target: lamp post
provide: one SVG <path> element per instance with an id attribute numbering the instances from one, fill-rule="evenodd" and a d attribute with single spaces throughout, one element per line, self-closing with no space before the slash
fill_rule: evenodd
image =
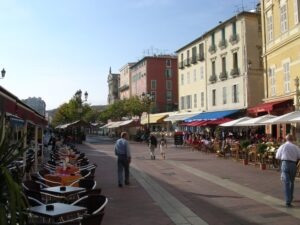
<path id="1" fill-rule="evenodd" d="M 295 93 L 295 101 L 294 103 L 295 107 L 295 111 L 299 111 L 300 109 L 300 97 L 299 82 L 299 78 L 298 76 L 294 79 L 295 83 L 295 88 L 296 86 Z"/>
<path id="2" fill-rule="evenodd" d="M 3 79 L 5 76 L 6 72 L 4 68 L 3 68 L 1 72 L 1 78 L 0 79 Z"/>
<path id="3" fill-rule="evenodd" d="M 147 126 L 148 134 L 150 134 L 150 117 L 151 105 L 153 98 L 153 96 L 149 93 L 144 93 L 143 91 L 142 95 L 144 100 L 147 105 L 147 109 L 148 113 L 147 111 L 148 121 Z"/>

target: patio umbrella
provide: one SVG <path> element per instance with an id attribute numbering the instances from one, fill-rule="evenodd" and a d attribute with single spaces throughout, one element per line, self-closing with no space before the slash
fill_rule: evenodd
<path id="1" fill-rule="evenodd" d="M 227 127 L 236 126 L 239 122 L 246 121 L 253 118 L 248 117 L 243 117 L 241 118 L 227 122 L 220 124 L 220 126 Z"/>
<path id="2" fill-rule="evenodd" d="M 300 117 L 300 111 L 295 111 L 288 113 L 281 116 L 279 116 L 263 122 L 262 124 L 272 124 L 289 123 L 295 122 L 297 121 L 292 121 L 290 120 L 295 119 L 299 117 Z"/>
<path id="3" fill-rule="evenodd" d="M 273 115 L 267 114 L 268 115 L 264 115 L 259 117 L 254 118 L 244 121 L 238 123 L 237 125 L 240 126 L 259 126 L 263 125 L 264 122 L 271 119 L 276 118 L 277 118 L 277 117 Z"/>

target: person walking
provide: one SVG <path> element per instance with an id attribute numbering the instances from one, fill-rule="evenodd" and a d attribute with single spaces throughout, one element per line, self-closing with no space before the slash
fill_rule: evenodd
<path id="1" fill-rule="evenodd" d="M 297 162 L 300 158 L 300 151 L 299 147 L 292 143 L 293 139 L 293 136 L 289 133 L 286 137 L 286 142 L 279 147 L 276 154 L 276 159 L 282 160 L 281 161 L 281 179 L 283 183 L 284 187 L 285 198 L 286 204 L 287 207 L 291 207 L 292 205 L 294 189 L 294 182 L 297 170 Z"/>
<path id="2" fill-rule="evenodd" d="M 121 138 L 120 138 L 116 141 L 115 148 L 115 155 L 117 155 L 118 177 L 118 186 L 121 187 L 123 186 L 123 169 L 125 172 L 125 185 L 129 185 L 130 184 L 129 179 L 129 167 L 131 160 L 131 153 L 129 144 L 127 140 L 128 140 L 128 136 L 127 132 L 122 132 L 121 134 Z"/>
<path id="3" fill-rule="evenodd" d="M 160 146 L 160 152 L 162 159 L 165 159 L 166 157 L 165 152 L 167 147 L 167 143 L 166 139 L 164 135 L 162 135 L 162 137 L 160 141 L 159 148 Z"/>
<path id="4" fill-rule="evenodd" d="M 155 150 L 157 147 L 157 141 L 156 137 L 152 134 L 151 133 L 149 141 L 149 145 L 151 160 L 155 160 Z"/>

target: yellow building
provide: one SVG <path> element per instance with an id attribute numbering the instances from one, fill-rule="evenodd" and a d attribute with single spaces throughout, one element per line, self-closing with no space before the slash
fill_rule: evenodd
<path id="1" fill-rule="evenodd" d="M 269 104 L 280 103 L 281 107 L 279 108 L 273 107 L 274 115 L 281 115 L 294 110 L 293 101 L 294 101 L 296 88 L 295 83 L 295 78 L 300 75 L 300 0 L 261 0 L 262 33 L 263 37 L 263 51 L 264 75 L 265 94 L 264 99 L 265 105 Z M 288 132 L 290 132 L 290 125 L 274 125 L 266 130 L 267 132 L 273 134 L 273 136 L 282 137 Z"/>

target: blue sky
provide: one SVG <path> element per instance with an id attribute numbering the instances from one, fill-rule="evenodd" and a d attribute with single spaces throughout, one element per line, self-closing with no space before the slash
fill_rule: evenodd
<path id="1" fill-rule="evenodd" d="M 172 53 L 214 27 L 221 21 L 226 20 L 242 9 L 249 10 L 255 8 L 257 0 L 215 0 L 211 1 L 203 0 L 69 0 L 0 0 L 0 69 L 5 68 L 6 72 L 6 77 L 0 81 L 0 85 L 7 89 L 21 99 L 32 97 L 41 97 L 46 103 L 47 110 L 55 108 L 68 101 L 78 89 L 89 92 L 88 102 L 92 105 L 106 104 L 108 91 L 107 84 L 107 77 L 110 66 L 113 73 L 119 73 L 119 69 L 127 63 L 139 60 L 147 53 Z"/>

